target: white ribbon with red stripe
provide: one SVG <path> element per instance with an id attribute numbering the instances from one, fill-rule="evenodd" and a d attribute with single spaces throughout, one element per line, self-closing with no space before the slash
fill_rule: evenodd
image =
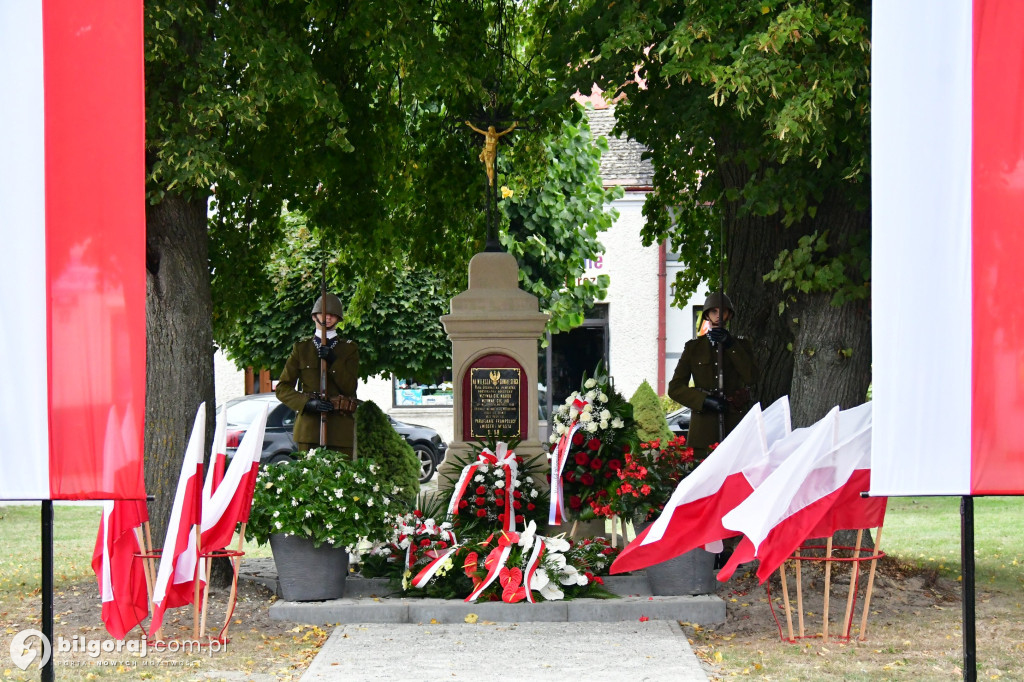
<path id="1" fill-rule="evenodd" d="M 572 438 L 581 426 L 579 418 L 588 402 L 578 398 L 573 402 L 573 406 L 578 412 L 577 418 L 571 423 L 568 430 L 560 437 L 552 454 L 551 461 L 551 487 L 550 494 L 549 525 L 560 525 L 565 520 L 564 497 L 562 478 L 562 473 L 567 460 Z"/>
<path id="2" fill-rule="evenodd" d="M 529 558 L 524 565 L 524 576 L 523 583 L 526 588 L 526 599 L 531 603 L 536 603 L 532 595 L 533 591 L 531 587 L 533 577 L 540 565 L 545 546 L 544 539 L 542 536 L 536 536 L 534 543 L 533 550 Z"/>

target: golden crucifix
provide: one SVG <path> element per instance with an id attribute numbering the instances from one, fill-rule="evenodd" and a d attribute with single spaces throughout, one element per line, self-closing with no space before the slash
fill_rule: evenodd
<path id="1" fill-rule="evenodd" d="M 517 127 L 516 121 L 507 129 L 499 133 L 493 125 L 488 126 L 486 131 L 478 128 L 468 121 L 464 123 L 474 131 L 484 136 L 484 146 L 479 156 L 479 160 L 484 163 L 489 186 L 494 186 L 494 181 L 495 169 L 494 169 L 497 152 L 498 139 L 507 134 Z"/>

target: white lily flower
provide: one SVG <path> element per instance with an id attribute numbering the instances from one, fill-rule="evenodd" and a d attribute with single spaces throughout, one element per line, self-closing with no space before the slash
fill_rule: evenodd
<path id="1" fill-rule="evenodd" d="M 520 534 L 520 538 L 517 544 L 524 549 L 524 552 L 529 550 L 533 547 L 536 530 L 536 522 L 532 519 L 525 529 Z"/>
<path id="2" fill-rule="evenodd" d="M 564 592 L 560 589 L 552 582 L 548 582 L 544 587 L 539 590 L 540 593 L 545 600 L 552 601 L 564 599 Z"/>
<path id="3" fill-rule="evenodd" d="M 615 417 L 611 422 L 612 429 L 619 429 L 623 428 L 624 424 L 623 420 L 619 417 Z"/>
<path id="4" fill-rule="evenodd" d="M 570 548 L 570 544 L 563 537 L 545 537 L 544 540 L 546 546 L 549 552 L 567 552 Z"/>
<path id="5" fill-rule="evenodd" d="M 546 570 L 542 568 L 538 568 L 534 573 L 530 583 L 530 589 L 535 590 L 540 590 L 550 582 L 549 576 L 547 574 Z"/>
<path id="6" fill-rule="evenodd" d="M 578 578 L 580 575 L 578 571 L 574 566 L 567 564 L 561 571 L 559 578 L 559 582 L 564 585 L 574 585 L 578 584 Z"/>

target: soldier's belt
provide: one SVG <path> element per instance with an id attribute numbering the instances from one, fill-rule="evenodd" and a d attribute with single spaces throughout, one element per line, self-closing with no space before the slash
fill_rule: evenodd
<path id="1" fill-rule="evenodd" d="M 337 395 L 339 396 L 334 396 L 329 399 L 336 411 L 344 413 L 353 413 L 356 411 L 358 404 L 358 400 L 349 396 Z"/>

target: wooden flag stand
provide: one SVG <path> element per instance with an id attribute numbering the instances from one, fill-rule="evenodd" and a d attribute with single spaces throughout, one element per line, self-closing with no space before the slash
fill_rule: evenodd
<path id="1" fill-rule="evenodd" d="M 198 638 L 205 637 L 207 620 L 211 565 L 214 558 L 227 558 L 231 560 L 233 572 L 231 585 L 226 608 L 225 623 L 215 639 L 222 644 L 228 643 L 227 634 L 237 599 L 237 584 L 241 561 L 245 553 L 243 549 L 244 536 L 246 525 L 243 521 L 240 528 L 237 549 L 233 550 L 223 549 L 204 553 L 202 557 L 206 559 L 206 584 L 204 592 L 202 612 L 200 620 L 199 633 Z"/>
<path id="2" fill-rule="evenodd" d="M 794 642 L 798 639 L 813 638 L 829 639 L 829 608 L 832 566 L 833 562 L 847 562 L 851 564 L 851 574 L 845 614 L 842 623 L 841 634 L 834 634 L 830 637 L 849 642 L 856 604 L 856 593 L 859 585 L 860 563 L 870 561 L 869 576 L 862 611 L 858 641 L 866 640 L 867 623 L 878 559 L 884 557 L 886 553 L 879 551 L 882 529 L 880 525 L 876 530 L 874 553 L 862 554 L 863 530 L 858 530 L 855 546 L 834 546 L 832 538 L 828 538 L 825 545 L 801 545 L 787 561 L 795 561 L 795 573 L 798 631 L 794 635 L 792 612 L 785 561 L 780 568 L 781 584 L 786 613 L 787 636 L 782 636 L 781 625 L 779 629 L 782 641 Z M 802 576 L 801 566 L 803 561 L 824 562 L 823 622 L 821 633 L 805 634 Z M 824 550 L 824 556 L 806 555 L 806 550 Z M 849 556 L 840 556 L 834 552 L 850 552 Z"/>

